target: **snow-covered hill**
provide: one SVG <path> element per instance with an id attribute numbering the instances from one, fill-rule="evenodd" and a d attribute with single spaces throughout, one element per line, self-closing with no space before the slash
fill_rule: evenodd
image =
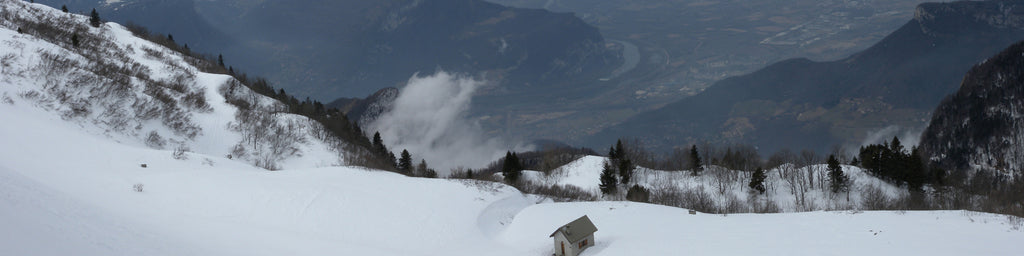
<path id="1" fill-rule="evenodd" d="M 3 68 L 0 72 L 0 97 L 4 104 L 28 111 L 43 110 L 39 115 L 51 116 L 73 123 L 88 133 L 109 138 L 129 145 L 159 149 L 174 149 L 220 156 L 229 155 L 268 169 L 323 166 L 342 164 L 341 142 L 313 135 L 322 126 L 304 117 L 283 113 L 286 109 L 281 103 L 253 92 L 229 76 L 200 72 L 193 64 L 200 61 L 136 37 L 119 24 L 106 23 L 96 27 L 89 26 L 88 17 L 64 13 L 44 6 L 20 1 L 7 0 L 2 2 L 3 16 L 0 20 L 0 61 Z M 228 104 L 228 100 L 248 106 L 244 109 Z M 7 121 L 5 125 L 16 125 L 15 121 Z"/>
<path id="2" fill-rule="evenodd" d="M 11 28 L 10 16 L 37 17 L 66 16 L 84 24 L 86 18 L 19 1 L 1 0 L 0 56 L 14 56 L 0 78 L 0 255 L 550 255 L 553 251 L 549 234 L 560 225 L 586 214 L 597 224 L 596 245 L 582 255 L 694 254 L 709 255 L 767 254 L 782 255 L 862 254 L 1011 255 L 1018 252 L 1024 236 L 1020 219 L 994 214 L 954 211 L 912 212 L 866 212 L 850 211 L 771 214 L 689 215 L 685 209 L 629 202 L 554 203 L 501 184 L 481 181 L 413 178 L 382 171 L 334 165 L 338 155 L 315 140 L 294 144 L 302 153 L 280 160 L 281 171 L 271 172 L 253 165 L 253 159 L 240 160 L 232 149 L 247 137 L 244 130 L 227 127 L 237 121 L 239 110 L 221 102 L 232 96 L 228 77 L 197 72 L 182 92 L 166 94 L 179 101 L 189 93 L 203 92 L 208 107 L 167 108 L 170 114 L 178 111 L 191 119 L 197 133 L 178 132 L 159 117 L 127 120 L 127 125 L 110 124 L 111 116 L 136 114 L 132 103 L 149 98 L 147 80 L 133 76 L 124 90 L 105 95 L 102 86 L 118 86 L 102 77 L 80 85 L 74 81 L 94 72 L 83 65 L 60 69 L 45 68 L 46 52 L 86 63 L 98 63 L 70 48 L 68 42 L 52 42 Z M 138 53 L 147 47 L 168 56 L 173 54 L 131 36 L 114 23 L 77 32 L 94 34 L 125 50 L 130 44 Z M 110 62 L 119 65 L 146 65 L 155 82 L 189 68 L 146 59 L 145 53 Z M 172 145 L 146 144 L 150 132 L 156 131 L 165 141 L 186 144 L 192 152 L 178 152 Z M 257 99 L 250 100 L 272 110 L 273 102 Z M 301 117 L 275 114 L 283 122 Z M 170 107 L 149 101 L 146 106 Z M 274 147 L 262 143 L 261 150 Z"/>
<path id="3" fill-rule="evenodd" d="M 859 167 L 846 165 L 842 166 L 844 172 L 850 180 L 849 193 L 842 192 L 835 194 L 827 190 L 827 165 L 813 165 L 799 168 L 789 164 L 765 171 L 768 178 L 764 182 L 767 190 L 764 195 L 758 195 L 746 185 L 750 178 L 750 173 L 735 171 L 716 166 L 709 166 L 701 175 L 693 176 L 690 171 L 664 171 L 640 167 L 634 171 L 632 184 L 638 184 L 652 190 L 665 191 L 682 195 L 689 194 L 704 196 L 713 201 L 709 208 L 743 212 L 764 210 L 775 211 L 770 209 L 763 209 L 768 202 L 776 206 L 778 211 L 789 212 L 828 210 L 864 209 L 865 204 L 874 203 L 866 201 L 880 199 L 893 200 L 906 195 L 906 190 L 893 185 L 870 175 Z M 524 178 L 537 184 L 544 185 L 575 186 L 596 196 L 602 195 L 599 188 L 601 171 L 607 158 L 598 156 L 586 156 L 554 170 L 549 174 L 533 171 L 525 171 Z M 624 186 L 617 194 L 604 199 L 617 200 L 624 200 Z M 741 209 L 724 209 L 729 207 L 741 207 Z"/>

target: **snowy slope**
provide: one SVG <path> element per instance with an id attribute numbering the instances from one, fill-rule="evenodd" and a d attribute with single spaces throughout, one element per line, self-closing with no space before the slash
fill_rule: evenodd
<path id="1" fill-rule="evenodd" d="M 0 24 L 0 58 L 3 68 L 0 72 L 0 98 L 6 104 L 35 106 L 63 119 L 77 124 L 82 129 L 126 144 L 157 149 L 185 149 L 192 152 L 223 156 L 230 154 L 269 169 L 326 166 L 342 164 L 343 155 L 333 141 L 318 139 L 310 134 L 318 125 L 303 117 L 282 112 L 284 106 L 273 100 L 252 92 L 227 75 L 203 73 L 191 64 L 195 60 L 148 41 L 137 38 L 119 24 L 107 23 L 97 28 L 89 26 L 86 16 L 65 14 L 46 6 L 11 0 L 4 0 L 0 6 L 5 10 Z M 248 103 L 253 111 L 247 112 L 270 116 L 269 121 L 249 126 L 237 107 L 226 103 L 227 98 Z M 276 145 L 264 136 L 254 142 L 252 129 L 285 130 L 289 142 Z M 72 44 L 71 36 L 81 37 L 79 47 Z"/>
<path id="2" fill-rule="evenodd" d="M 554 228 L 581 215 L 589 215 L 599 227 L 598 244 L 584 255 L 634 255 L 641 252 L 672 254 L 691 252 L 707 255 L 732 255 L 757 252 L 786 255 L 821 255 L 838 250 L 840 255 L 930 253 L 937 255 L 992 254 L 1014 253 L 1024 236 L 1020 222 L 1006 216 L 967 212 L 819 212 L 787 214 L 688 215 L 685 209 L 627 202 L 553 203 L 522 195 L 511 187 L 489 182 L 412 178 L 386 172 L 340 167 L 283 170 L 272 173 L 215 156 L 192 154 L 188 161 L 176 160 L 166 151 L 139 148 L 80 131 L 73 124 L 9 105 L 0 105 L 0 112 L 24 125 L 0 125 L 1 154 L 0 216 L 4 216 L 0 240 L 0 255 L 67 255 L 189 255 L 480 255 L 548 255 L 552 248 L 547 236 Z M 133 184 L 144 184 L 143 192 L 132 191 Z"/>
<path id="3" fill-rule="evenodd" d="M 547 236 L 555 228 L 586 213 L 598 226 L 597 245 L 582 255 L 700 255 L 773 254 L 774 255 L 856 254 L 1010 255 L 1020 251 L 1019 241 L 1024 241 L 1019 218 L 972 212 L 811 212 L 797 214 L 688 215 L 685 209 L 626 202 L 554 203 L 493 182 L 412 178 L 376 170 L 322 164 L 331 162 L 308 152 L 317 152 L 308 144 L 303 155 L 284 160 L 281 171 L 269 172 L 226 154 L 239 135 L 225 127 L 234 117 L 234 110 L 217 102 L 223 102 L 217 87 L 203 86 L 205 79 L 224 81 L 223 76 L 196 74 L 197 83 L 190 88 L 205 90 L 211 110 L 189 113 L 202 130 L 193 140 L 165 129 L 159 119 L 144 123 L 140 133 L 110 129 L 100 114 L 65 116 L 68 110 L 49 88 L 67 88 L 58 86 L 42 88 L 48 81 L 37 81 L 44 71 L 14 67 L 32 67 L 39 48 L 65 48 L 0 27 L 0 43 L 17 46 L 0 48 L 4 55 L 13 53 L 19 57 L 0 77 L 0 255 L 551 255 L 551 242 Z M 188 143 L 192 151 L 176 159 L 171 147 L 151 147 L 140 136 L 155 130 Z M 0 5 L 8 8 L 34 8 L 35 12 L 57 12 L 20 1 L 0 0 Z M 112 23 L 96 33 L 116 33 L 120 28 Z M 54 76 L 52 86 L 67 83 L 66 76 Z M 93 108 L 110 102 L 86 102 Z M 122 45 L 134 39 L 116 39 Z M 144 99 L 136 93 L 121 95 Z M 74 58 L 75 52 L 61 52 Z"/>

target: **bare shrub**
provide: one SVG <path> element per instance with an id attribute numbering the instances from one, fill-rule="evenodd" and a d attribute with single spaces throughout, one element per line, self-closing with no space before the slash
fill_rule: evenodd
<path id="1" fill-rule="evenodd" d="M 630 201 L 639 202 L 645 202 L 645 203 L 650 201 L 650 191 L 646 188 L 637 184 L 635 184 L 627 190 L 626 199 Z"/>
<path id="2" fill-rule="evenodd" d="M 597 199 L 594 195 L 578 187 L 570 185 L 561 185 L 555 184 L 549 185 L 537 184 L 526 180 L 522 180 L 516 184 L 517 188 L 524 193 L 545 196 L 557 202 L 578 201 L 593 201 Z"/>
<path id="3" fill-rule="evenodd" d="M 682 188 L 674 186 L 667 186 L 657 189 L 655 189 L 651 196 L 651 202 L 663 205 L 691 209 L 703 212 L 716 212 L 718 208 L 715 203 L 711 194 L 705 191 L 704 186 L 699 186 L 692 188 Z"/>
<path id="4" fill-rule="evenodd" d="M 159 135 L 157 131 L 151 131 L 147 136 L 145 140 L 145 144 L 150 147 L 152 148 L 159 149 L 163 149 L 167 142 L 166 141 L 163 137 Z"/>
<path id="5" fill-rule="evenodd" d="M 143 51 L 145 54 L 145 56 L 154 59 L 160 59 L 164 58 L 164 55 L 162 51 L 155 49 L 147 47 L 141 47 Z"/>
<path id="6" fill-rule="evenodd" d="M 748 208 L 746 204 L 742 201 L 734 194 L 728 194 L 724 196 L 724 198 L 721 207 L 719 207 L 718 212 L 723 214 L 732 213 L 737 213 L 748 212 Z"/>
<path id="7" fill-rule="evenodd" d="M 134 184 L 132 189 L 135 193 L 136 192 L 140 193 L 144 191 L 144 185 L 141 183 L 137 183 L 135 184 Z"/>
<path id="8" fill-rule="evenodd" d="M 9 66 L 10 68 L 17 59 L 17 55 L 13 53 L 10 53 L 0 57 L 0 73 L 5 74 L 7 73 L 8 69 Z"/>
<path id="9" fill-rule="evenodd" d="M 880 210 L 891 209 L 893 205 L 892 199 L 883 191 L 877 187 L 872 185 L 868 185 L 862 189 L 861 196 L 861 209 L 866 210 Z"/>
<path id="10" fill-rule="evenodd" d="M 179 160 L 187 160 L 188 158 L 186 153 L 190 150 L 189 149 L 185 144 L 179 144 L 175 149 L 172 154 L 172 158 Z"/>
<path id="11" fill-rule="evenodd" d="M 758 213 L 778 213 L 782 211 L 775 201 L 771 200 L 766 200 L 762 203 L 754 203 L 753 206 L 753 212 Z"/>
<path id="12" fill-rule="evenodd" d="M 131 107 L 134 111 L 135 115 L 135 118 L 141 121 L 154 119 L 160 116 L 160 107 L 148 100 L 141 98 L 136 98 Z"/>
<path id="13" fill-rule="evenodd" d="M 13 99 L 5 92 L 3 95 L 2 99 L 2 103 L 3 102 L 9 105 L 13 105 L 15 103 Z"/>
<path id="14" fill-rule="evenodd" d="M 193 92 L 187 93 L 182 100 L 185 105 L 191 108 L 200 112 L 207 112 L 212 111 L 212 107 L 208 103 L 205 95 L 205 91 L 201 90 L 198 90 Z"/>

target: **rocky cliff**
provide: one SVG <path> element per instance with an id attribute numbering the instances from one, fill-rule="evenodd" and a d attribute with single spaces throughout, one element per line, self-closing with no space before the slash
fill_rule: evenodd
<path id="1" fill-rule="evenodd" d="M 922 135 L 920 148 L 930 159 L 946 169 L 953 170 L 981 170 L 994 171 L 1004 174 L 1020 174 L 1024 169 L 1024 112 L 1024 41 L 1011 46 L 999 54 L 972 68 L 964 77 L 959 90 L 954 94 L 944 99 L 935 112 L 928 127 Z"/>

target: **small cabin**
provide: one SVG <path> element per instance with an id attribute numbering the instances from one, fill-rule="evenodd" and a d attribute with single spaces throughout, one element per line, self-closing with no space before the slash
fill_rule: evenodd
<path id="1" fill-rule="evenodd" d="M 550 235 L 554 240 L 554 255 L 559 256 L 578 256 L 583 250 L 595 245 L 594 234 L 597 230 L 596 227 L 586 215 L 581 217 L 558 228 Z"/>

